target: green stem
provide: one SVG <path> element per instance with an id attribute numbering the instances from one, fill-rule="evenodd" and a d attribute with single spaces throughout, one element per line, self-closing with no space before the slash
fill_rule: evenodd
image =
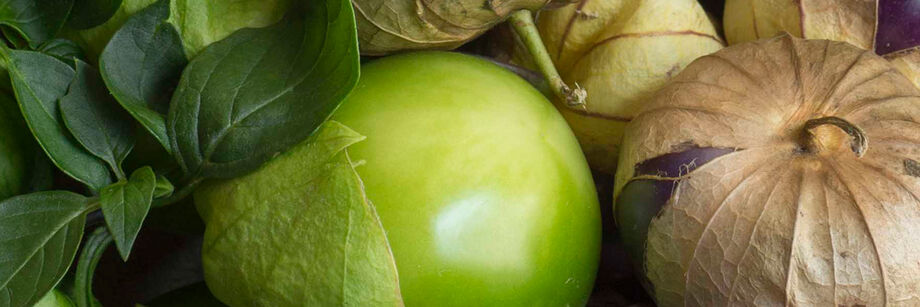
<path id="1" fill-rule="evenodd" d="M 172 204 L 182 200 L 193 192 L 203 180 L 205 178 L 198 177 L 193 179 L 187 184 L 183 188 L 179 189 L 171 195 L 167 197 L 154 200 L 151 208 L 156 208 Z"/>
<path id="2" fill-rule="evenodd" d="M 87 207 L 84 211 L 88 214 L 88 213 L 101 209 L 101 201 L 99 197 L 91 197 L 93 198 L 89 198 L 88 202 Z"/>
<path id="3" fill-rule="evenodd" d="M 565 84 L 555 67 L 553 62 L 543 43 L 535 24 L 531 12 L 527 10 L 520 10 L 511 14 L 510 18 L 510 22 L 513 28 L 522 41 L 541 72 L 546 79 L 556 97 L 563 101 L 568 107 L 579 107 L 584 105 L 587 94 L 587 92 L 576 84 L 574 89 Z"/>

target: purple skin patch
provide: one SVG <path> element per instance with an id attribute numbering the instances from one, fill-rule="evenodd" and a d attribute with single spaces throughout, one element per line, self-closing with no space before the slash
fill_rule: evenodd
<path id="1" fill-rule="evenodd" d="M 734 148 L 714 147 L 692 147 L 684 151 L 669 153 L 641 162 L 635 166 L 635 176 L 648 175 L 657 175 L 661 177 L 678 177 L 681 175 L 686 174 L 698 167 L 720 156 L 736 151 Z"/>
<path id="2" fill-rule="evenodd" d="M 920 0 L 878 0 L 878 21 L 875 46 L 877 55 L 886 55 L 890 53 L 912 48 L 920 47 Z"/>
<path id="3" fill-rule="evenodd" d="M 619 234 L 634 265 L 643 270 L 647 232 L 652 219 L 658 215 L 671 197 L 679 182 L 678 177 L 688 173 L 720 156 L 737 151 L 735 148 L 710 147 L 691 147 L 683 151 L 665 154 L 642 162 L 635 166 L 635 176 L 654 175 L 667 178 L 656 179 L 652 178 L 634 179 L 626 184 L 616 200 L 616 210 L 615 215 Z"/>

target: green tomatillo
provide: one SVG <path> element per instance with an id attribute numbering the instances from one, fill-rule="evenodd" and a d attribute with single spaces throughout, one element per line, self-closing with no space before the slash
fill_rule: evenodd
<path id="1" fill-rule="evenodd" d="M 363 65 L 359 84 L 332 117 L 339 132 L 346 126 L 365 137 L 352 137 L 346 152 L 382 229 L 398 274 L 398 303 L 414 306 L 575 306 L 585 304 L 592 288 L 599 259 L 600 237 L 600 210 L 588 166 L 570 129 L 550 102 L 518 76 L 486 61 L 457 53 L 427 52 L 392 56 Z M 370 259 L 366 252 L 343 252 L 345 270 L 318 267 L 316 253 L 339 253 L 339 248 L 317 249 L 317 238 L 330 233 L 317 228 L 353 223 L 364 216 L 359 212 L 334 221 L 310 215 L 289 216 L 288 212 L 305 213 L 304 207 L 319 203 L 330 207 L 352 198 L 316 191 L 327 191 L 329 177 L 299 181 L 319 158 L 315 149 L 335 143 L 327 124 L 317 135 L 266 164 L 262 169 L 243 177 L 208 183 L 194 197 L 207 225 L 203 252 L 206 281 L 219 300 L 232 304 L 291 305 L 324 302 L 319 296 L 338 296 L 327 289 L 340 289 L 343 302 L 353 302 L 354 294 L 375 287 L 394 293 L 383 284 L 393 279 L 342 276 L 369 266 L 352 258 Z M 362 233 L 353 239 L 365 246 L 374 233 Z M 332 280 L 349 285 L 326 285 L 321 280 Z M 373 298 L 364 304 L 385 305 Z M 370 267 L 388 267 L 385 260 Z M 282 256 L 270 248 L 286 249 Z M 264 215 L 258 220 L 246 215 Z"/>

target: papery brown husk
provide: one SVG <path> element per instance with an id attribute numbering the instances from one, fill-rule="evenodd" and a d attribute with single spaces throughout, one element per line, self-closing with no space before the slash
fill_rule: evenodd
<path id="1" fill-rule="evenodd" d="M 356 18 L 361 53 L 365 55 L 381 55 L 403 50 L 428 49 L 453 49 L 485 32 L 493 26 L 505 20 L 512 13 L 519 10 L 538 10 L 550 0 L 371 0 L 353 0 Z"/>
<path id="2" fill-rule="evenodd" d="M 696 60 L 653 97 L 627 128 L 614 193 L 619 194 L 627 182 L 636 178 L 633 165 L 692 145 L 739 149 L 704 164 L 681 176 L 668 202 L 649 225 L 644 267 L 656 301 L 663 306 L 787 305 L 814 306 L 920 306 L 920 102 L 920 91 L 880 56 L 845 43 L 822 40 L 804 40 L 786 36 L 736 45 Z M 860 157 L 850 150 L 848 136 L 835 126 L 820 126 L 805 134 L 802 126 L 810 119 L 837 116 L 861 128 L 868 140 L 868 150 Z"/>

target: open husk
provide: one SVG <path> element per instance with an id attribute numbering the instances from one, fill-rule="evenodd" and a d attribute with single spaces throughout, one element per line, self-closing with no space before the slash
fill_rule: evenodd
<path id="1" fill-rule="evenodd" d="M 696 60 L 651 99 L 626 130 L 615 189 L 617 213 L 637 205 L 637 199 L 662 206 L 648 215 L 648 235 L 639 254 L 654 297 L 661 306 L 787 305 L 792 306 L 920 306 L 920 91 L 881 57 L 845 43 L 822 40 L 806 40 L 785 36 L 736 45 Z M 639 184 L 651 184 L 652 193 L 636 192 Z M 619 226 L 626 230 L 631 226 L 618 217 Z"/>
<path id="2" fill-rule="evenodd" d="M 651 0 L 635 1 L 613 0 L 584 0 L 558 9 L 542 11 L 538 17 L 537 24 L 547 50 L 566 84 L 582 86 L 587 92 L 586 105 L 575 108 L 560 106 L 560 110 L 574 131 L 592 167 L 597 170 L 612 173 L 616 167 L 617 155 L 624 127 L 651 95 L 694 59 L 722 48 L 722 42 L 707 15 L 695 0 Z"/>

